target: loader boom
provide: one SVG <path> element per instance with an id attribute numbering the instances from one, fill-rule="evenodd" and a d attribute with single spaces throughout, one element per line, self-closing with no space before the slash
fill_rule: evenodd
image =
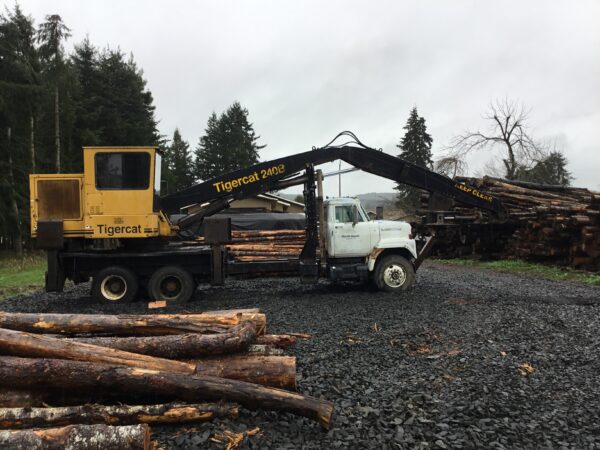
<path id="1" fill-rule="evenodd" d="M 161 208 L 169 214 L 178 213 L 179 209 L 187 205 L 208 203 L 212 205 L 211 214 L 225 208 L 231 200 L 245 198 L 277 189 L 279 184 L 288 180 L 309 166 L 314 166 L 340 159 L 362 170 L 391 180 L 435 193 L 468 206 L 475 207 L 488 211 L 500 217 L 504 216 L 504 208 L 497 199 L 474 188 L 422 167 L 410 163 L 404 160 L 363 145 L 357 140 L 355 145 L 327 146 L 261 163 L 213 178 L 176 193 L 161 197 L 160 202 Z M 194 221 L 184 219 L 181 223 L 183 228 Z"/>

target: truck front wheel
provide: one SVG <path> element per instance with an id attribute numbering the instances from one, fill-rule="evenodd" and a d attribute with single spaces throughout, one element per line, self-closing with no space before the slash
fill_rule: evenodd
<path id="1" fill-rule="evenodd" d="M 373 275 L 376 286 L 380 290 L 390 292 L 405 291 L 411 288 L 415 282 L 415 273 L 414 268 L 410 262 L 405 258 L 399 255 L 391 255 L 383 257 L 376 265 Z"/>
<path id="2" fill-rule="evenodd" d="M 137 278 L 133 272 L 126 268 L 118 266 L 111 266 L 101 270 L 93 277 L 92 288 L 92 297 L 97 300 L 116 302 L 129 302 L 135 299 L 137 295 L 139 286 Z"/>
<path id="3" fill-rule="evenodd" d="M 181 267 L 173 266 L 166 266 L 156 270 L 151 277 L 148 283 L 148 294 L 152 300 L 164 300 L 170 302 L 176 302 L 183 303 L 189 301 L 196 289 L 196 285 L 190 273 Z"/>

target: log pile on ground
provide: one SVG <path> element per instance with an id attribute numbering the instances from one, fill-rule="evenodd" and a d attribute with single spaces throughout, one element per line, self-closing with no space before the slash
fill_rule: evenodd
<path id="1" fill-rule="evenodd" d="M 228 253 L 234 261 L 250 261 L 279 260 L 298 259 L 305 242 L 305 230 L 234 230 L 232 233 L 232 242 L 226 246 Z"/>
<path id="2" fill-rule="evenodd" d="M 296 393 L 296 358 L 284 355 L 284 350 L 305 335 L 266 335 L 266 316 L 256 309 L 205 312 L 200 314 L 121 316 L 61 314 L 0 313 L 0 448 L 63 448 L 61 443 L 68 443 L 69 448 L 151 449 L 148 424 L 197 422 L 221 418 L 236 418 L 239 404 L 247 408 L 289 412 L 316 420 L 326 429 L 330 426 L 333 408 L 330 402 Z"/>
<path id="3" fill-rule="evenodd" d="M 457 180 L 475 187 L 498 198 L 506 208 L 508 215 L 508 221 L 502 224 L 486 219 L 472 227 L 463 227 L 463 242 L 480 243 L 482 239 L 481 235 L 487 233 L 489 239 L 504 257 L 513 257 L 525 259 L 544 260 L 569 265 L 573 267 L 600 270 L 600 192 L 594 192 L 587 189 L 504 180 L 490 177 L 478 178 L 469 178 L 457 177 Z M 473 210 L 462 207 L 456 207 L 454 211 L 464 218 L 474 214 Z M 485 256 L 486 246 L 475 246 L 475 251 Z M 464 233 L 476 233 L 480 236 L 464 236 Z"/>

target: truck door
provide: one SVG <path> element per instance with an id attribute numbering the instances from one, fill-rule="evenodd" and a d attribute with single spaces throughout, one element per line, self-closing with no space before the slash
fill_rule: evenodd
<path id="1" fill-rule="evenodd" d="M 357 222 L 353 223 L 353 205 L 330 205 L 335 210 L 330 212 L 330 218 L 333 223 L 329 223 L 330 242 L 329 255 L 336 258 L 345 257 L 353 257 L 366 256 L 371 250 L 371 237 L 370 224 L 359 209 L 356 218 Z"/>

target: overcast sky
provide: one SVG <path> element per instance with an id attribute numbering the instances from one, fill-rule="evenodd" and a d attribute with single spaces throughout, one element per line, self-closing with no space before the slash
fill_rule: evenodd
<path id="1" fill-rule="evenodd" d="M 93 44 L 130 51 L 143 71 L 153 94 L 161 133 L 171 135 L 177 126 L 193 149 L 204 130 L 209 113 L 219 113 L 237 99 L 250 111 L 250 117 L 266 148 L 262 150 L 261 159 L 275 158 L 325 144 L 340 130 L 353 130 L 366 144 L 394 154 L 411 107 L 417 106 L 433 138 L 434 156 L 440 155 L 453 136 L 467 129 L 486 128 L 482 117 L 492 99 L 507 98 L 521 101 L 531 110 L 529 123 L 534 138 L 557 142 L 567 156 L 577 185 L 600 190 L 600 1 L 358 1 L 248 1 L 19 0 L 22 9 L 39 23 L 46 14 L 58 13 L 73 31 L 67 49 L 88 35 Z M 343 194 L 392 191 L 393 182 L 360 172 L 343 175 Z M 469 159 L 471 172 L 477 172 L 489 156 L 484 153 Z M 326 185 L 327 195 L 337 195 L 337 180 L 330 179 Z M 336 170 L 337 164 L 325 166 L 324 171 Z"/>

